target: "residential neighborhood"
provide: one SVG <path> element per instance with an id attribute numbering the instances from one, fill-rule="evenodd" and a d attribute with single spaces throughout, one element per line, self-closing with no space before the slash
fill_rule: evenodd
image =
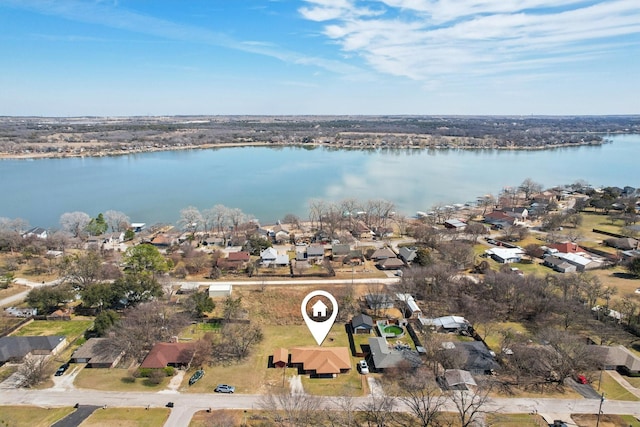
<path id="1" fill-rule="evenodd" d="M 424 381 L 418 390 L 434 390 L 454 415 L 459 392 L 466 392 L 488 405 L 491 399 L 533 395 L 588 399 L 606 393 L 609 400 L 640 401 L 640 350 L 638 340 L 640 297 L 639 272 L 632 262 L 638 242 L 619 217 L 612 218 L 586 205 L 589 198 L 571 196 L 589 192 L 594 199 L 604 193 L 582 188 L 533 192 L 528 200 L 519 192 L 473 206 L 442 207 L 414 218 L 358 214 L 265 226 L 251 219 L 231 231 L 200 228 L 191 214 L 180 229 L 170 225 L 131 224 L 123 231 L 71 237 L 64 244 L 35 228 L 16 234 L 15 248 L 0 246 L 4 266 L 15 260 L 16 270 L 5 270 L 0 301 L 11 301 L 3 307 L 0 344 L 0 386 L 5 390 L 63 387 L 69 394 L 84 389 L 127 392 L 148 391 L 195 395 L 223 390 L 262 397 L 251 412 L 256 419 L 276 423 L 273 399 L 295 396 L 345 395 L 364 401 L 385 396 L 408 417 L 398 425 L 420 415 L 403 406 L 417 379 Z M 306 294 L 319 288 L 331 293 L 338 302 L 337 320 L 319 347 L 303 323 L 299 305 Z M 319 298 L 306 308 L 311 318 L 326 319 L 332 310 Z M 378 415 L 362 406 L 357 419 L 364 425 Z M 18 257 L 26 243 L 39 249 L 30 258 Z M 557 205 L 546 213 L 538 207 L 553 202 Z M 22 300 L 12 301 L 22 291 Z"/>

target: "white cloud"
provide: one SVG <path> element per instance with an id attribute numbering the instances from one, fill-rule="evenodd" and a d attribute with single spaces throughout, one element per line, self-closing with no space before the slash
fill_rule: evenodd
<path id="1" fill-rule="evenodd" d="M 323 22 L 322 33 L 339 46 L 346 54 L 358 56 L 378 72 L 425 82 L 458 79 L 470 75 L 502 73 L 509 70 L 548 70 L 559 64 L 569 64 L 598 59 L 613 52 L 632 49 L 637 53 L 640 30 L 640 2 L 633 0 L 526 0 L 516 1 L 494 0 L 374 0 L 366 2 L 367 8 L 356 6 L 356 1 L 340 0 L 307 0 L 313 6 L 301 9 L 302 16 L 310 20 Z M 377 12 L 368 14 L 361 10 Z"/>

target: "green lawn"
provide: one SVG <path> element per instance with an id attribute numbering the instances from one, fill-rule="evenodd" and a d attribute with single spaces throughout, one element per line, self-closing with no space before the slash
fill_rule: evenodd
<path id="1" fill-rule="evenodd" d="M 604 371 L 602 374 L 602 380 L 600 384 L 597 377 L 593 384 L 594 389 L 601 393 L 605 392 L 605 398 L 612 400 L 639 401 L 639 398 L 629 392 L 617 382 L 614 378 L 610 376 L 608 372 Z"/>
<path id="2" fill-rule="evenodd" d="M 640 377 L 631 377 L 625 376 L 624 378 L 634 387 L 640 389 Z"/>
<path id="3" fill-rule="evenodd" d="M 22 327 L 12 335 L 19 336 L 44 336 L 59 335 L 66 336 L 68 342 L 72 342 L 79 337 L 92 325 L 93 321 L 89 320 L 54 321 L 41 320 L 35 320 L 27 324 Z"/>
<path id="4" fill-rule="evenodd" d="M 164 379 L 162 383 L 158 385 L 151 384 L 147 379 L 143 378 L 132 379 L 127 369 L 113 368 L 110 369 L 84 368 L 79 373 L 75 379 L 74 383 L 76 387 L 83 388 L 110 391 L 137 391 L 156 392 L 165 389 L 170 379 L 170 378 Z"/>
<path id="5" fill-rule="evenodd" d="M 197 367 L 188 372 L 182 384 L 181 391 L 199 392 L 211 392 L 217 384 L 224 383 L 235 385 L 237 393 L 263 393 L 274 387 L 283 387 L 283 375 L 285 387 L 290 387 L 287 378 L 297 374 L 297 370 L 288 367 L 284 373 L 282 369 L 276 368 L 268 368 L 268 361 L 274 350 L 281 347 L 288 348 L 299 346 L 318 346 L 305 325 L 289 325 L 285 326 L 269 325 L 263 327 L 264 339 L 246 360 L 236 363 L 204 367 L 205 375 L 202 379 L 192 386 L 188 386 L 187 380 Z M 354 395 L 362 395 L 360 375 L 355 368 L 356 359 L 352 358 L 352 371 L 347 374 L 341 374 L 335 379 L 315 379 L 303 378 L 303 385 L 308 392 L 314 394 L 331 394 L 330 389 L 334 392 L 342 388 L 350 390 Z M 349 346 L 344 324 L 335 324 L 324 342 L 323 347 Z"/>
<path id="6" fill-rule="evenodd" d="M 548 425 L 544 421 L 544 420 L 540 415 L 522 414 L 488 414 L 486 418 L 487 424 L 493 427 L 504 427 L 537 426 L 539 427 Z"/>
<path id="7" fill-rule="evenodd" d="M 526 337 L 530 334 L 523 324 L 516 322 L 500 322 L 498 323 L 491 323 L 486 326 L 486 331 L 484 325 L 476 325 L 476 330 L 480 335 L 484 337 L 485 341 L 489 348 L 497 353 L 501 351 L 501 345 L 503 338 L 503 332 L 508 331 L 515 335 L 515 339 Z"/>
<path id="8" fill-rule="evenodd" d="M 80 425 L 83 427 L 116 426 L 137 427 L 151 427 L 162 426 L 166 421 L 169 415 L 170 410 L 166 408 L 152 408 L 148 410 L 141 408 L 109 408 L 97 410 Z"/>
<path id="9" fill-rule="evenodd" d="M 0 426 L 18 426 L 41 427 L 48 427 L 74 411 L 72 407 L 64 408 L 45 408 L 29 406 L 0 406 Z"/>

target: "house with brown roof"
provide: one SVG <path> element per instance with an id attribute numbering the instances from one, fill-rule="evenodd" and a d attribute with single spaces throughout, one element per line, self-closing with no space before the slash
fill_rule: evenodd
<path id="1" fill-rule="evenodd" d="M 112 368 L 118 363 L 124 354 L 124 352 L 112 347 L 109 342 L 109 338 L 90 338 L 72 354 L 70 361 L 73 363 L 87 363 L 86 368 Z"/>
<path id="2" fill-rule="evenodd" d="M 393 270 L 405 267 L 404 263 L 401 259 L 397 258 L 389 258 L 381 260 L 375 265 L 380 269 L 383 270 Z"/>
<path id="3" fill-rule="evenodd" d="M 341 373 L 347 373 L 351 368 L 351 362 L 348 347 L 327 347 L 323 348 L 315 347 L 295 347 L 290 350 L 291 358 L 291 365 L 299 368 L 302 373 L 311 375 L 313 377 L 334 377 Z"/>
<path id="4" fill-rule="evenodd" d="M 193 343 L 167 343 L 163 342 L 155 344 L 140 366 L 142 368 L 162 369 L 168 366 L 177 368 L 188 367 L 193 357 L 195 349 Z"/>
<path id="5" fill-rule="evenodd" d="M 565 243 L 561 243 L 553 244 L 548 246 L 549 248 L 554 249 L 561 253 L 585 253 L 585 250 L 576 244 L 572 242 L 563 242 Z"/>
<path id="6" fill-rule="evenodd" d="M 396 258 L 396 255 L 394 251 L 387 247 L 386 247 L 375 250 L 371 255 L 370 258 L 372 260 L 379 261 L 390 258 Z"/>
<path id="7" fill-rule="evenodd" d="M 250 256 L 249 252 L 245 251 L 237 251 L 235 252 L 229 252 L 227 257 L 218 259 L 217 266 L 221 268 L 226 268 L 238 270 L 244 268 L 250 260 Z"/>
<path id="8" fill-rule="evenodd" d="M 484 222 L 490 224 L 495 227 L 505 227 L 510 225 L 514 225 L 515 221 L 515 218 L 508 215 L 501 211 L 496 210 L 484 216 Z"/>
<path id="9" fill-rule="evenodd" d="M 283 348 L 277 348 L 274 352 L 272 359 L 272 364 L 274 367 L 283 368 L 287 366 L 289 362 L 289 353 L 287 349 Z"/>

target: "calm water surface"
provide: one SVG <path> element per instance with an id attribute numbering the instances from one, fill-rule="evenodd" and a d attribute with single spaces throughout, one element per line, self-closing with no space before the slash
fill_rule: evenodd
<path id="1" fill-rule="evenodd" d="M 614 143 L 593 147 L 576 147 L 537 151 L 467 150 L 338 150 L 321 147 L 310 149 L 294 147 L 247 147 L 149 153 L 114 157 L 24 160 L 0 160 L 0 217 L 25 218 L 33 225 L 57 227 L 61 213 L 79 210 L 94 216 L 109 209 L 123 211 L 135 222 L 176 222 L 181 208 L 192 205 L 204 210 L 218 204 L 239 208 L 266 223 L 273 222 L 292 212 L 306 219 L 309 199 L 339 200 L 350 197 L 362 200 L 381 198 L 394 202 L 399 211 L 411 216 L 417 211 L 427 211 L 436 203 L 464 203 L 486 193 L 496 194 L 505 186 L 518 186 L 527 176 L 546 186 L 571 183 L 581 178 L 593 185 L 639 186 L 640 135 L 613 136 Z"/>

